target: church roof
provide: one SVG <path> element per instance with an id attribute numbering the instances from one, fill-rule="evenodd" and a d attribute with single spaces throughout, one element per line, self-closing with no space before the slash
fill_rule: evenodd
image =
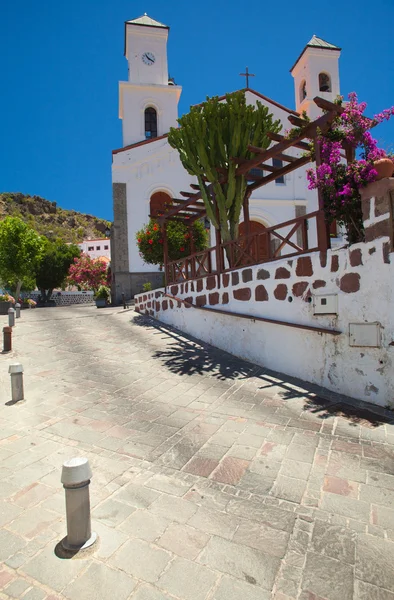
<path id="1" fill-rule="evenodd" d="M 339 51 L 342 49 L 320 38 L 315 35 L 314 34 L 310 40 L 304 48 L 294 64 L 290 70 L 291 73 L 294 68 L 308 47 L 309 48 L 322 48 L 320 49 Z"/>
<path id="2" fill-rule="evenodd" d="M 168 26 L 153 19 L 146 14 L 148 13 L 144 13 L 144 15 L 132 20 L 126 21 L 126 24 L 129 24 L 141 26 L 159 27 L 162 28 L 169 29 L 169 27 Z"/>

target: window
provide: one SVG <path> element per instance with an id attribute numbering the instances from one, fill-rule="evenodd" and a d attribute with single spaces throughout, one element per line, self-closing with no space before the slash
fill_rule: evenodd
<path id="1" fill-rule="evenodd" d="M 304 102 L 303 101 L 307 96 L 306 80 L 302 81 L 300 88 L 300 103 Z"/>
<path id="2" fill-rule="evenodd" d="M 100 246 L 96 246 L 96 251 L 99 251 L 101 247 Z"/>
<path id="3" fill-rule="evenodd" d="M 109 248 L 109 246 L 108 245 L 104 245 L 104 250 L 108 250 Z"/>
<path id="4" fill-rule="evenodd" d="M 88 251 L 94 251 L 94 246 L 88 246 Z"/>
<path id="5" fill-rule="evenodd" d="M 155 108 L 150 107 L 145 110 L 145 135 L 146 139 L 154 138 L 157 137 L 157 114 Z"/>
<path id="6" fill-rule="evenodd" d="M 283 167 L 283 162 L 281 159 L 273 158 L 273 167 L 279 168 L 278 169 Z M 275 179 L 275 184 L 285 184 L 285 182 L 284 175 L 282 175 Z"/>
<path id="7" fill-rule="evenodd" d="M 253 168 L 249 171 L 248 176 L 252 176 L 248 180 L 249 183 L 253 183 L 254 182 L 258 179 L 264 177 L 264 170 L 259 168 Z"/>
<path id="8" fill-rule="evenodd" d="M 331 82 L 330 77 L 328 74 L 324 73 L 320 73 L 319 76 L 319 91 L 324 92 L 331 92 Z"/>

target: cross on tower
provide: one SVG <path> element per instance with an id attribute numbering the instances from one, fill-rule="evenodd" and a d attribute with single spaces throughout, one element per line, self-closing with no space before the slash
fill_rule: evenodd
<path id="1" fill-rule="evenodd" d="M 249 88 L 249 77 L 253 77 L 256 75 L 249 73 L 248 68 L 249 67 L 246 67 L 246 71 L 245 73 L 241 73 L 240 76 L 245 76 L 246 78 L 246 88 Z"/>

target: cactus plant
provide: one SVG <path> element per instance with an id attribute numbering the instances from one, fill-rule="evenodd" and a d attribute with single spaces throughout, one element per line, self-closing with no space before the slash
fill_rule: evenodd
<path id="1" fill-rule="evenodd" d="M 280 121 L 275 121 L 268 108 L 257 101 L 255 106 L 247 103 L 244 90 L 226 95 L 226 101 L 220 101 L 218 97 L 208 98 L 203 104 L 192 107 L 189 113 L 178 119 L 179 128 L 171 128 L 168 137 L 169 144 L 178 151 L 182 164 L 189 174 L 196 176 L 209 220 L 220 233 L 222 242 L 226 242 L 238 239 L 238 227 L 245 194 L 248 194 L 247 176 L 236 174 L 237 164 L 230 158 L 252 159 L 255 155 L 248 150 L 248 144 L 267 149 L 270 143 L 267 132 L 278 132 L 281 128 Z"/>

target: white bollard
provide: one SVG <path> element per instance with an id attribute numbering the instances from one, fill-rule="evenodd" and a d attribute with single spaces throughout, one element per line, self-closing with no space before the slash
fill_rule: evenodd
<path id="1" fill-rule="evenodd" d="M 9 308 L 8 311 L 8 316 L 9 326 L 12 327 L 15 325 L 15 311 L 13 308 Z"/>
<path id="2" fill-rule="evenodd" d="M 21 305 L 20 303 L 16 303 L 15 306 L 16 318 L 20 318 Z"/>
<path id="3" fill-rule="evenodd" d="M 88 460 L 82 457 L 77 457 L 65 462 L 62 469 L 61 481 L 65 489 L 67 532 L 67 536 L 62 542 L 63 547 L 67 550 L 77 550 L 84 549 L 92 545 L 97 540 L 97 534 L 91 531 L 91 524 L 89 486 L 92 474 Z"/>
<path id="4" fill-rule="evenodd" d="M 23 373 L 23 366 L 19 363 L 13 363 L 9 365 L 9 372 L 11 376 L 11 381 L 12 401 L 15 402 L 20 401 L 24 399 Z"/>

